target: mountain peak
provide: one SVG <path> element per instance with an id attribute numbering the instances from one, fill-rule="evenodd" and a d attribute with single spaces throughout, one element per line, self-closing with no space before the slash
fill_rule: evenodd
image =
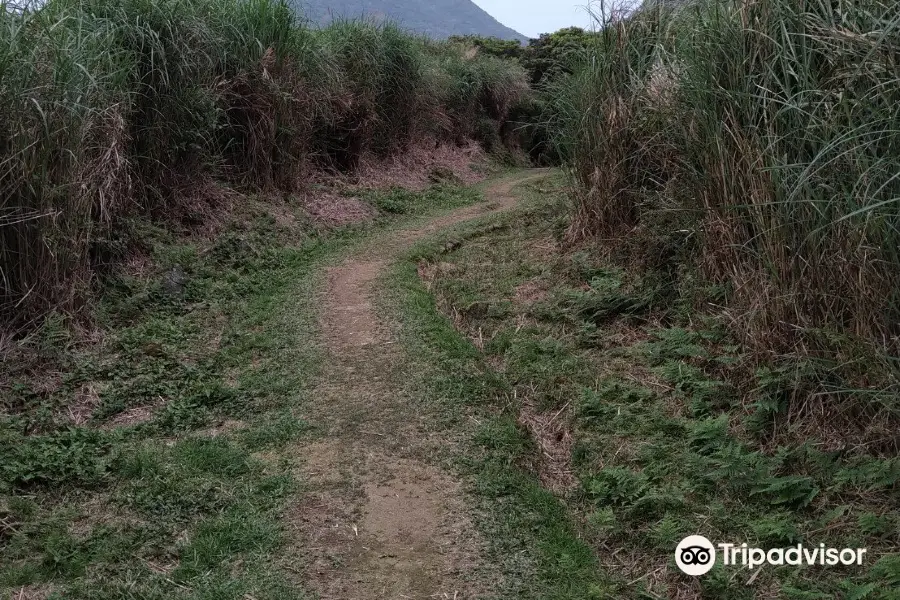
<path id="1" fill-rule="evenodd" d="M 527 41 L 527 37 L 504 25 L 470 0 L 432 0 L 426 3 L 415 0 L 289 0 L 296 11 L 314 23 L 324 25 L 337 18 L 370 18 L 390 20 L 409 30 L 441 40 L 454 35 L 476 35 L 511 40 Z"/>

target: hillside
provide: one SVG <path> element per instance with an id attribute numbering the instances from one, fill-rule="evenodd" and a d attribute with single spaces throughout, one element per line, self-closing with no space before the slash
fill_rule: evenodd
<path id="1" fill-rule="evenodd" d="M 470 0 L 436 0 L 426 3 L 421 3 L 414 0 L 290 0 L 295 9 L 315 23 L 326 24 L 337 17 L 353 17 L 369 16 L 378 19 L 389 19 L 397 22 L 407 29 L 440 39 L 456 35 L 466 35 L 471 34 L 526 41 L 527 37 L 505 26 Z"/>
<path id="2" fill-rule="evenodd" d="M 43 0 L 0 11 L 0 451 L 0 600 L 310 600 L 459 599 L 900 600 L 900 14 L 897 0 L 634 0 L 632 12 L 599 9 L 595 28 L 567 27 L 522 43 L 463 32 L 470 0 L 442 0 L 403 12 L 397 0 L 345 0 L 307 21 L 295 0 Z"/>

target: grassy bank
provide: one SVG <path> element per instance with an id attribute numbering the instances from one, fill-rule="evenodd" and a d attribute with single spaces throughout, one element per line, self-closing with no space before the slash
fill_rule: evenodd
<path id="1" fill-rule="evenodd" d="M 405 151 L 414 141 L 461 142 L 473 137 L 499 150 L 503 145 L 499 135 L 510 109 L 528 92 L 524 72 L 517 66 L 489 56 L 467 56 L 465 47 L 411 37 L 395 26 L 341 21 L 321 30 L 308 29 L 284 2 L 266 0 L 226 1 L 52 0 L 35 11 L 20 12 L 0 3 L 0 100 L 5 108 L 0 128 L 0 321 L 18 328 L 53 313 L 84 316 L 99 275 L 133 251 L 131 231 L 136 221 L 152 220 L 194 226 L 222 212 L 233 189 L 290 194 L 302 188 L 316 170 L 353 172 L 363 155 L 384 157 Z"/>
<path id="2" fill-rule="evenodd" d="M 760 439 L 771 424 L 745 405 L 771 403 L 783 384 L 779 372 L 760 373 L 760 386 L 743 396 L 747 368 L 756 361 L 753 348 L 741 343 L 728 318 L 712 307 L 699 311 L 688 299 L 672 304 L 648 291 L 647 273 L 596 255 L 591 247 L 571 248 L 566 236 L 573 222 L 566 214 L 565 179 L 541 182 L 529 192 L 531 204 L 497 222 L 466 227 L 419 250 L 418 270 L 445 319 L 430 317 L 432 297 L 416 290 L 408 308 L 420 321 L 418 332 L 444 354 L 442 375 L 432 378 L 446 407 L 466 397 L 475 407 L 466 422 L 483 451 L 466 466 L 478 474 L 478 489 L 501 516 L 489 512 L 483 523 L 510 555 L 523 536 L 534 536 L 536 549 L 520 556 L 537 564 L 546 588 L 536 596 L 576 598 L 896 598 L 898 580 L 898 460 L 876 448 L 831 448 L 820 440 Z M 849 567 L 766 567 L 754 570 L 720 564 L 700 579 L 686 576 L 677 569 L 672 553 L 680 540 L 697 532 L 711 539 L 769 549 L 794 545 L 869 548 L 864 565 Z M 448 329 L 451 322 L 464 338 L 454 337 Z M 593 550 L 593 558 L 583 553 L 585 545 Z"/>
<path id="3" fill-rule="evenodd" d="M 774 433 L 830 439 L 832 448 L 861 446 L 894 455 L 898 448 L 900 324 L 900 203 L 900 150 L 897 53 L 900 10 L 891 2 L 784 2 L 777 0 L 719 0 L 671 5 L 649 2 L 629 17 L 604 23 L 588 63 L 555 91 L 562 133 L 559 140 L 577 185 L 569 240 L 602 240 L 602 249 L 625 264 L 640 266 L 653 279 L 647 283 L 662 299 L 693 299 L 698 310 L 710 302 L 723 307 L 740 338 L 780 383 L 748 373 L 744 390 L 763 387 L 779 388 L 766 403 L 745 406 Z"/>

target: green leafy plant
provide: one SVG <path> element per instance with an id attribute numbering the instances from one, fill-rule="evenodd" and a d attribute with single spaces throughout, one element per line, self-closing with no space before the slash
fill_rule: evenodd
<path id="1" fill-rule="evenodd" d="M 1 430 L 2 440 L 0 447 L 0 479 L 5 487 L 16 487 L 37 484 L 54 485 L 69 484 L 92 486 L 102 482 L 116 458 L 116 451 L 113 443 L 115 436 L 85 428 L 74 427 L 57 433 L 45 435 L 21 436 L 6 429 Z"/>
<path id="2" fill-rule="evenodd" d="M 615 506 L 629 505 L 638 499 L 647 491 L 649 484 L 645 477 L 642 473 L 619 467 L 613 467 L 602 470 L 591 476 L 585 483 L 585 490 L 588 495 L 596 504 L 601 505 L 609 504 Z"/>

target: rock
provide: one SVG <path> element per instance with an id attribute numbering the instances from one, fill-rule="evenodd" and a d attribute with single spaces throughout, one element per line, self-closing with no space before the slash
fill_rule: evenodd
<path id="1" fill-rule="evenodd" d="M 187 275 L 183 268 L 179 265 L 175 265 L 170 271 L 165 274 L 162 284 L 165 291 L 172 295 L 181 295 L 184 291 L 186 285 L 188 281 Z"/>

